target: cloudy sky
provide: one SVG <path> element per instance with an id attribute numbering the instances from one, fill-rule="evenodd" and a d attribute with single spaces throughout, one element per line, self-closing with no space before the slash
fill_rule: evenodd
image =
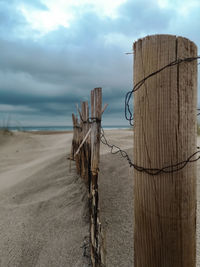
<path id="1" fill-rule="evenodd" d="M 90 91 L 95 87 L 103 87 L 103 101 L 110 105 L 104 115 L 104 124 L 128 125 L 124 118 L 124 97 L 127 91 L 132 88 L 132 69 L 133 60 L 132 55 L 127 55 L 123 52 L 132 52 L 132 43 L 139 38 L 148 35 L 162 33 L 180 35 L 190 39 L 200 46 L 200 0 L 194 0 L 68 0 L 0 0 L 0 125 L 7 119 L 11 125 L 71 125 L 71 113 L 75 111 L 75 104 L 85 100 L 89 100 Z"/>

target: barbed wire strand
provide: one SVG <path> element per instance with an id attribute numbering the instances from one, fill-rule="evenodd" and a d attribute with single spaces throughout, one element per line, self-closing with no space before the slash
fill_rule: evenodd
<path id="1" fill-rule="evenodd" d="M 121 154 L 121 156 L 127 160 L 130 166 L 131 167 L 135 168 L 137 171 L 144 172 L 150 175 L 157 175 L 161 173 L 171 173 L 176 172 L 182 169 L 189 163 L 195 162 L 196 161 L 200 159 L 200 150 L 198 150 L 195 152 L 185 160 L 172 165 L 167 166 L 160 168 L 146 168 L 133 163 L 130 158 L 127 152 L 123 150 L 119 147 L 115 145 L 109 143 L 106 138 L 105 133 L 103 128 L 101 128 L 101 141 L 102 143 L 110 148 L 112 154 Z M 200 58 L 200 56 L 196 56 L 198 57 L 191 57 L 182 59 L 178 59 L 168 64 L 156 71 L 150 74 L 136 84 L 131 91 L 127 92 L 126 96 L 125 97 L 125 117 L 129 122 L 130 125 L 133 126 L 133 114 L 131 111 L 129 103 L 133 93 L 140 89 L 140 88 L 145 82 L 148 79 L 159 73 L 165 69 L 169 67 L 177 65 L 183 62 L 191 62 Z M 196 110 L 200 111 L 200 107 Z M 197 116 L 200 115 L 198 112 Z M 198 146 L 197 149 L 200 149 Z M 199 62 L 198 65 L 200 64 Z M 196 158 L 194 157 L 197 156 Z"/>
<path id="2" fill-rule="evenodd" d="M 154 72 L 153 72 L 145 77 L 137 83 L 135 85 L 132 90 L 126 93 L 125 100 L 125 116 L 126 120 L 128 120 L 130 125 L 133 126 L 133 113 L 130 108 L 130 105 L 129 105 L 131 97 L 132 97 L 133 93 L 140 89 L 141 87 L 145 82 L 147 80 L 152 77 L 161 72 L 165 69 L 182 63 L 183 62 L 192 62 L 192 61 L 200 59 L 200 56 L 196 56 L 198 57 L 190 57 L 181 59 L 181 58 L 178 59 L 173 61 L 170 63 L 159 69 Z"/>
<path id="3" fill-rule="evenodd" d="M 101 141 L 104 145 L 108 146 L 111 150 L 111 154 L 119 154 L 128 161 L 130 167 L 132 167 L 136 169 L 137 171 L 144 172 L 150 175 L 157 175 L 161 173 L 169 173 L 176 172 L 182 169 L 189 163 L 194 162 L 200 159 L 200 154 L 200 150 L 197 151 L 192 154 L 188 159 L 177 163 L 172 165 L 166 166 L 162 168 L 146 168 L 133 163 L 128 154 L 125 150 L 123 150 L 119 147 L 115 145 L 109 143 L 105 135 L 104 129 L 102 127 L 101 129 Z M 194 157 L 199 154 L 198 158 L 194 158 Z M 197 149 L 200 149 L 198 146 Z"/>

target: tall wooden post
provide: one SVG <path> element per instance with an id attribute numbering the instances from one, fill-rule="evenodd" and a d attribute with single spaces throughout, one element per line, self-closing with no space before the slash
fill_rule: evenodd
<path id="1" fill-rule="evenodd" d="M 70 159 L 74 160 L 74 155 L 76 151 L 76 128 L 75 130 L 76 125 L 76 121 L 75 116 L 76 115 L 72 114 L 73 129 L 73 136 L 72 141 L 71 152 Z"/>
<path id="2" fill-rule="evenodd" d="M 81 127 L 78 121 L 78 117 L 76 117 L 76 138 L 77 150 L 80 145 L 81 141 Z M 77 174 L 81 175 L 81 158 L 79 153 L 78 156 L 77 154 L 75 161 L 76 159 L 77 173 Z"/>
<path id="3" fill-rule="evenodd" d="M 89 190 L 90 178 L 90 169 L 91 157 L 91 153 L 90 138 L 87 138 L 85 146 L 86 150 L 87 166 L 87 172 L 86 179 L 88 183 L 88 188 Z M 89 113 L 89 107 L 88 102 L 86 102 L 85 107 L 86 113 L 86 117 L 85 117 L 87 122 L 86 125 L 86 132 L 88 132 L 90 128 Z"/>
<path id="4" fill-rule="evenodd" d="M 195 162 L 186 165 L 183 169 L 176 172 L 151 176 L 143 172 L 134 171 L 134 267 L 195 267 L 196 235 L 196 166 Z M 185 62 L 168 68 L 148 79 L 140 89 L 134 93 L 134 161 L 137 165 L 149 168 L 162 168 L 185 160 L 196 151 L 196 116 L 197 94 L 197 60 L 190 62 Z M 134 43 L 134 85 L 148 75 L 178 58 L 197 57 L 197 46 L 188 39 L 169 35 L 156 35 L 143 38 Z"/>
<path id="5" fill-rule="evenodd" d="M 92 263 L 94 267 L 100 267 L 101 262 L 100 255 L 100 251 L 99 234 L 98 236 L 99 230 L 99 221 L 98 198 L 98 175 L 99 169 L 100 147 L 100 137 L 101 125 L 102 103 L 102 88 L 95 88 L 91 93 L 91 115 L 92 119 L 91 132 L 91 189 L 90 187 L 92 205 L 91 210 L 91 255 Z"/>
<path id="6" fill-rule="evenodd" d="M 86 180 L 84 181 L 88 182 L 88 166 L 90 163 L 88 162 L 87 143 L 86 141 L 82 147 L 82 152 L 81 150 L 82 156 L 82 177 Z M 82 124 L 82 139 L 84 139 L 87 134 L 89 129 L 88 126 L 88 103 L 86 102 L 82 102 L 82 108 L 81 110 L 83 123 Z"/>

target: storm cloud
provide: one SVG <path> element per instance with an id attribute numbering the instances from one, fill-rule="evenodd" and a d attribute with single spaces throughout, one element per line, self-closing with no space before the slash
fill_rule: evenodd
<path id="1" fill-rule="evenodd" d="M 88 99 L 91 89 L 98 87 L 103 87 L 103 101 L 110 105 L 104 115 L 104 124 L 115 124 L 128 125 L 124 119 L 124 99 L 126 92 L 132 88 L 133 60 L 132 55 L 125 55 L 124 52 L 132 52 L 132 43 L 141 37 L 150 34 L 164 33 L 182 35 L 191 39 L 199 45 L 200 41 L 198 32 L 200 24 L 198 17 L 200 6 L 196 4 L 184 13 L 180 13 L 176 7 L 172 5 L 161 7 L 155 0 L 127 1 L 118 8 L 118 13 L 116 17 L 101 16 L 88 6 L 84 8 L 74 10 L 76 18 L 68 27 L 60 26 L 40 36 L 39 30 L 33 29 L 20 10 L 20 4 L 31 10 L 49 10 L 43 1 L 28 1 L 23 0 L 6 2 L 1 0 L 0 5 L 0 103 L 0 116 L 10 115 L 13 125 L 18 121 L 25 125 L 57 124 L 66 125 L 71 125 L 71 113 L 75 111 L 75 104 Z"/>

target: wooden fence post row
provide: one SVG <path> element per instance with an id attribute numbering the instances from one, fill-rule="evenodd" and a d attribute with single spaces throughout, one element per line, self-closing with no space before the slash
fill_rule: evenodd
<path id="1" fill-rule="evenodd" d="M 77 172 L 84 180 L 88 186 L 89 197 L 90 217 L 90 229 L 91 251 L 91 259 L 93 267 L 97 267 L 102 266 L 103 262 L 101 250 L 101 244 L 102 240 L 101 233 L 101 226 L 99 217 L 98 196 L 98 174 L 99 170 L 100 148 L 101 120 L 102 114 L 108 105 L 105 105 L 102 111 L 102 88 L 96 88 L 91 91 L 91 116 L 89 116 L 89 107 L 88 102 L 82 102 L 81 107 L 81 112 L 77 106 L 77 108 L 80 118 L 80 122 L 74 114 L 72 114 L 73 128 L 73 136 L 71 154 L 71 159 L 74 159 L 76 163 Z"/>

